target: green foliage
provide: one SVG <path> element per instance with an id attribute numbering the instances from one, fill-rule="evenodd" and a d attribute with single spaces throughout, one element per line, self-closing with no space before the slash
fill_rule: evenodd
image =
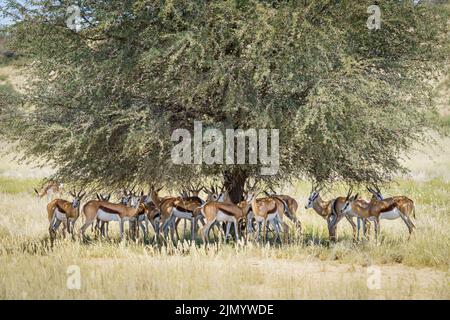
<path id="1" fill-rule="evenodd" d="M 0 176 L 0 193 L 16 194 L 19 193 L 33 193 L 33 188 L 40 184 L 40 179 L 24 179 L 12 178 Z"/>
<path id="2" fill-rule="evenodd" d="M 376 31 L 367 30 L 367 8 L 373 1 L 260 1 L 256 0 L 198 1 L 114 1 L 81 1 L 85 27 L 79 34 L 65 27 L 66 0 L 59 5 L 46 1 L 34 1 L 33 11 L 11 28 L 11 46 L 32 61 L 28 67 L 34 79 L 22 110 L 9 115 L 5 125 L 9 128 L 4 137 L 17 142 L 27 156 L 38 156 L 45 161 L 54 161 L 59 167 L 58 176 L 66 180 L 117 187 L 126 182 L 167 182 L 170 186 L 208 176 L 221 174 L 226 166 L 176 166 L 170 161 L 171 133 L 174 128 L 192 128 L 193 120 L 201 120 L 207 126 L 226 128 L 280 128 L 280 173 L 271 180 L 307 177 L 321 182 L 341 180 L 353 183 L 386 181 L 403 168 L 398 157 L 410 148 L 413 141 L 420 140 L 432 124 L 426 116 L 433 108 L 430 97 L 431 91 L 428 79 L 438 73 L 448 51 L 446 15 L 435 7 L 426 5 L 412 6 L 410 2 L 378 1 L 382 11 L 382 28 Z M 247 177 L 259 173 L 259 166 L 244 166 L 239 168 Z M 5 11 L 19 12 L 16 1 L 8 1 Z"/>
<path id="3" fill-rule="evenodd" d="M 17 117 L 15 113 L 21 102 L 21 96 L 12 86 L 7 80 L 7 77 L 1 77 L 0 81 L 5 81 L 5 83 L 0 85 L 0 123 L 3 123 L 0 127 L 0 134 L 6 133 L 5 130 L 8 130 L 9 125 L 13 125 L 12 124 L 11 120 Z"/>

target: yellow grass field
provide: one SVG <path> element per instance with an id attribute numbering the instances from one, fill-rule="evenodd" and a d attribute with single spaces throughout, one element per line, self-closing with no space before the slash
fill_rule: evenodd
<path id="1" fill-rule="evenodd" d="M 306 181 L 286 190 L 301 203 L 297 214 L 304 227 L 303 236 L 294 235 L 291 244 L 281 246 L 229 244 L 209 247 L 181 245 L 176 248 L 163 248 L 126 241 L 118 243 L 118 225 L 112 226 L 112 241 L 94 240 L 87 244 L 69 240 L 59 240 L 52 249 L 48 242 L 48 224 L 45 210 L 46 200 L 36 199 L 30 190 L 40 172 L 25 166 L 14 165 L 9 157 L 3 157 L 0 166 L 0 299 L 83 299 L 87 298 L 110 299 L 302 299 L 449 299 L 450 225 L 449 176 L 450 152 L 441 147 L 450 142 L 447 138 L 440 141 L 439 154 L 434 147 L 426 151 L 431 157 L 418 152 L 407 164 L 413 169 L 411 176 L 401 178 L 384 191 L 386 195 L 404 194 L 414 199 L 417 207 L 416 234 L 407 242 L 407 227 L 400 221 L 382 221 L 383 244 L 376 246 L 372 240 L 353 244 L 350 225 L 344 220 L 339 225 L 339 242 L 328 246 L 325 221 L 312 211 L 304 209 L 310 186 Z M 68 268 L 73 265 L 80 267 L 81 289 L 67 289 Z M 343 188 L 326 194 L 324 198 L 344 192 Z M 379 273 L 380 280 L 375 288 L 370 284 Z M 34 179 L 23 179 L 29 173 Z M 77 231 L 81 224 L 78 220 Z"/>
<path id="2" fill-rule="evenodd" d="M 57 241 L 53 247 L 49 245 L 46 200 L 36 198 L 31 190 L 53 171 L 49 168 L 37 169 L 31 166 L 17 164 L 13 156 L 0 154 L 0 299 L 263 299 L 450 299 L 449 273 L 450 257 L 450 138 L 437 138 L 437 144 L 418 147 L 405 164 L 412 170 L 410 175 L 398 178 L 394 183 L 382 189 L 385 196 L 406 195 L 414 200 L 416 207 L 416 231 L 409 242 L 407 229 L 402 221 L 381 221 L 382 243 L 377 246 L 373 241 L 353 242 L 350 225 L 344 219 L 338 226 L 338 242 L 330 245 L 327 240 L 326 222 L 313 211 L 304 209 L 311 185 L 306 181 L 285 188 L 284 193 L 294 196 L 299 203 L 298 217 L 303 225 L 303 235 L 292 234 L 292 241 L 282 246 L 263 246 L 252 243 L 245 245 L 233 243 L 210 247 L 182 245 L 170 248 L 128 241 L 118 242 L 118 226 L 112 223 L 111 241 L 95 240 L 88 243 L 66 239 Z M 80 271 L 80 289 L 74 289 L 70 286 L 73 266 Z M 344 194 L 347 190 L 338 187 L 321 196 L 325 199 Z M 10 73 L 6 68 L 0 69 L 0 75 Z M 81 223 L 81 218 L 75 226 L 77 234 Z M 9 146 L 0 142 L 1 150 Z M 368 199 L 368 193 L 361 190 L 362 195 Z"/>

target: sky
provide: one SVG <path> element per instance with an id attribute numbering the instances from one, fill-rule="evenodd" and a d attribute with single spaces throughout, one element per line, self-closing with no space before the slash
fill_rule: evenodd
<path id="1" fill-rule="evenodd" d="M 0 0 L 0 27 L 3 26 L 8 25 L 12 23 L 11 19 L 3 17 L 1 11 L 1 9 L 3 9 L 5 5 L 5 1 L 4 0 Z"/>
<path id="2" fill-rule="evenodd" d="M 1 12 L 0 15 L 0 27 L 3 26 L 8 25 L 12 23 L 11 19 L 7 18 L 1 16 Z M 5 0 L 0 0 L 0 9 L 4 7 L 5 5 Z M 418 1 L 419 3 L 419 0 L 412 0 L 413 2 L 413 3 L 417 4 Z M 21 0 L 17 0 L 19 1 Z"/>

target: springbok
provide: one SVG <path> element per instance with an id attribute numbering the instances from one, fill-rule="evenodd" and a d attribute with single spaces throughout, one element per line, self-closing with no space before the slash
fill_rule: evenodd
<path id="1" fill-rule="evenodd" d="M 147 196 L 144 202 L 144 212 L 138 216 L 138 222 L 141 229 L 144 235 L 144 239 L 148 239 L 149 230 L 148 221 L 151 224 L 155 232 L 155 240 L 157 240 L 157 235 L 159 234 L 160 218 L 160 213 L 158 209 L 154 203 L 150 199 L 149 201 L 150 196 Z"/>
<path id="2" fill-rule="evenodd" d="M 203 186 L 200 184 L 194 185 L 191 183 L 187 189 L 188 190 L 183 190 L 180 194 L 181 198 L 186 200 L 189 199 L 195 199 L 199 201 L 201 206 L 202 205 L 206 202 L 199 197 L 199 193 L 203 190 Z M 175 224 L 175 230 L 177 234 L 177 238 L 179 238 L 178 233 L 178 226 L 182 219 L 177 218 Z M 183 229 L 183 238 L 185 238 L 186 234 L 187 223 L 187 219 L 183 219 L 184 220 Z M 201 216 L 200 218 L 204 225 L 204 222 Z M 197 222 L 197 218 L 196 221 L 194 222 Z"/>
<path id="3" fill-rule="evenodd" d="M 252 205 L 252 209 L 253 219 L 255 220 L 257 228 L 257 240 L 261 239 L 260 238 L 261 225 L 262 223 L 263 237 L 263 242 L 265 242 L 267 237 L 267 228 L 268 224 L 273 226 L 276 235 L 275 240 L 280 239 L 280 233 L 281 229 L 280 224 L 284 227 L 284 232 L 288 237 L 289 229 L 283 218 L 286 211 L 286 203 L 279 198 L 271 196 L 257 199 L 255 195 L 251 203 Z"/>
<path id="4" fill-rule="evenodd" d="M 253 199 L 254 195 L 252 191 L 250 191 L 245 200 L 236 205 L 236 204 L 220 201 L 210 201 L 206 203 L 198 209 L 206 219 L 206 224 L 201 228 L 200 232 L 202 239 L 205 244 L 208 242 L 210 228 L 216 223 L 221 222 L 227 222 L 227 228 L 225 236 L 227 240 L 230 228 L 232 222 L 234 225 L 235 237 L 236 241 L 239 241 L 238 228 L 238 222 L 246 220 L 248 212 L 251 207 L 251 202 Z"/>
<path id="5" fill-rule="evenodd" d="M 92 225 L 97 235 L 98 232 L 101 236 L 106 237 L 107 237 L 108 229 L 108 222 L 102 221 L 98 218 L 96 220 L 95 227 L 93 223 Z M 109 202 L 111 195 L 111 193 L 107 195 L 96 193 L 96 198 L 98 199 L 96 200 Z"/>
<path id="6" fill-rule="evenodd" d="M 272 193 L 270 194 L 269 192 L 265 191 L 266 196 L 271 197 L 276 197 L 278 198 L 285 203 L 285 209 L 286 207 L 285 215 L 293 222 L 295 226 L 299 229 L 300 233 L 302 228 L 301 223 L 296 216 L 296 213 L 298 209 L 298 204 L 296 200 L 290 196 L 288 195 L 277 194 L 271 186 L 270 189 Z"/>
<path id="7" fill-rule="evenodd" d="M 176 218 L 178 218 L 190 220 L 191 224 L 191 240 L 194 240 L 195 235 L 194 231 L 197 217 L 194 213 L 195 209 L 202 205 L 202 200 L 197 197 L 192 197 L 185 199 L 178 197 L 167 197 L 161 198 L 158 196 L 158 192 L 161 188 L 156 191 L 152 185 L 150 193 L 151 200 L 159 210 L 160 214 L 160 223 L 161 227 L 159 228 L 157 238 L 159 239 L 160 232 L 162 229 L 164 238 L 166 240 L 170 226 L 172 239 L 174 239 L 175 224 Z"/>
<path id="8" fill-rule="evenodd" d="M 56 199 L 48 203 L 47 207 L 48 219 L 50 224 L 49 229 L 49 233 L 52 241 L 56 236 L 56 232 L 62 221 L 63 225 L 63 235 L 65 238 L 65 229 L 74 237 L 73 232 L 75 223 L 79 216 L 80 212 L 80 203 L 85 194 L 80 192 L 76 193 L 75 191 L 69 193 L 73 198 L 72 202 L 67 201 L 62 199 Z"/>
<path id="9" fill-rule="evenodd" d="M 399 196 L 387 198 L 378 201 L 374 196 L 369 203 L 358 200 L 358 195 L 352 196 L 348 195 L 343 207 L 341 208 L 341 212 L 347 216 L 354 216 L 367 219 L 375 223 L 375 240 L 377 244 L 380 231 L 380 219 L 394 220 L 400 218 L 401 218 L 407 227 L 409 232 L 408 240 L 414 230 L 415 226 L 410 217 L 415 217 L 415 209 L 413 200 L 410 199 L 404 196 Z"/>
<path id="10" fill-rule="evenodd" d="M 93 223 L 96 218 L 98 218 L 102 221 L 118 221 L 120 228 L 120 239 L 123 240 L 124 226 L 124 221 L 135 221 L 140 213 L 144 211 L 143 201 L 144 201 L 143 191 L 140 196 L 134 202 L 131 207 L 121 204 L 116 204 L 104 201 L 92 200 L 86 203 L 83 208 L 83 212 L 85 216 L 85 222 L 80 231 L 83 240 L 85 237 L 85 230 Z"/>
<path id="11" fill-rule="evenodd" d="M 108 238 L 109 226 L 109 221 L 105 221 L 101 220 L 97 217 L 95 226 L 94 228 L 94 224 L 92 224 L 92 228 L 97 233 L 100 229 L 100 233 L 104 238 Z M 126 206 L 130 206 L 133 195 L 133 191 L 128 191 L 124 189 L 123 188 L 121 197 L 119 203 L 122 204 Z M 101 201 L 104 201 L 109 202 L 111 194 L 109 194 L 106 196 L 98 194 L 97 195 L 97 199 Z"/>
<path id="12" fill-rule="evenodd" d="M 215 185 L 211 185 L 209 189 L 205 187 L 203 189 L 207 196 L 206 202 L 214 201 L 223 203 L 234 204 L 231 199 L 228 188 L 225 188 L 223 182 L 221 188 Z M 224 232 L 229 235 L 229 231 L 231 227 L 232 222 L 225 222 L 219 221 L 213 225 L 216 225 L 220 229 L 221 226 Z M 200 212 L 201 206 L 194 212 L 200 221 L 205 225 L 204 217 Z M 244 199 L 248 198 L 246 192 L 244 195 Z M 249 215 L 249 213 L 246 214 Z M 222 224 L 222 226 L 219 225 Z"/>
<path id="13" fill-rule="evenodd" d="M 344 216 L 351 225 L 353 232 L 353 239 L 357 239 L 357 227 L 352 218 L 347 215 L 341 214 L 341 210 L 345 203 L 346 197 L 338 197 L 332 200 L 326 201 L 322 200 L 319 194 L 322 191 L 323 187 L 318 188 L 318 187 L 313 185 L 309 196 L 307 206 L 306 204 L 305 209 L 313 208 L 315 212 L 325 219 L 327 223 L 329 233 L 329 237 L 330 241 L 336 241 L 337 236 L 336 227 L 338 223 Z"/>
<path id="14" fill-rule="evenodd" d="M 57 183 L 57 182 L 53 180 L 49 180 L 49 181 L 45 183 L 41 186 L 40 191 L 35 188 L 33 189 L 35 193 L 39 198 L 44 198 L 42 197 L 47 196 L 47 200 L 50 201 L 52 200 L 52 196 L 57 195 L 57 193 L 60 197 L 63 190 L 63 184 Z"/>

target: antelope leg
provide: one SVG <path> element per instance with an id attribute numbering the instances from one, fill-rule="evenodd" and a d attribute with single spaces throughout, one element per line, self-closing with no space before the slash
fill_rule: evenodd
<path id="1" fill-rule="evenodd" d="M 236 239 L 235 239 L 237 243 L 239 241 L 238 228 L 238 223 L 236 219 L 235 219 L 234 223 L 233 221 L 234 225 L 235 235 Z"/>
<path id="2" fill-rule="evenodd" d="M 144 218 L 145 224 L 145 231 L 146 229 L 145 235 L 145 239 L 148 239 L 149 231 L 149 222 L 147 214 L 146 213 Z"/>
<path id="3" fill-rule="evenodd" d="M 357 220 L 357 233 L 356 240 L 359 241 L 360 237 L 361 220 L 362 219 L 358 217 Z M 363 227 L 364 229 L 366 228 L 364 227 Z M 364 233 L 364 230 L 363 231 Z"/>
<path id="4" fill-rule="evenodd" d="M 91 220 L 87 220 L 87 218 L 83 226 L 81 227 L 80 232 L 81 238 L 84 239 L 85 237 L 85 231 L 89 226 L 93 224 L 94 220 L 93 219 Z"/>
<path id="5" fill-rule="evenodd" d="M 229 235 L 231 226 L 231 222 L 227 222 L 226 225 L 226 231 L 225 238 L 225 242 L 229 239 Z"/>
<path id="6" fill-rule="evenodd" d="M 124 222 L 121 218 L 119 222 L 120 232 L 120 238 L 121 242 L 123 240 L 124 226 Z"/>
<path id="7" fill-rule="evenodd" d="M 378 244 L 378 240 L 380 229 L 380 224 L 379 220 L 375 220 L 375 240 L 376 244 Z"/>

